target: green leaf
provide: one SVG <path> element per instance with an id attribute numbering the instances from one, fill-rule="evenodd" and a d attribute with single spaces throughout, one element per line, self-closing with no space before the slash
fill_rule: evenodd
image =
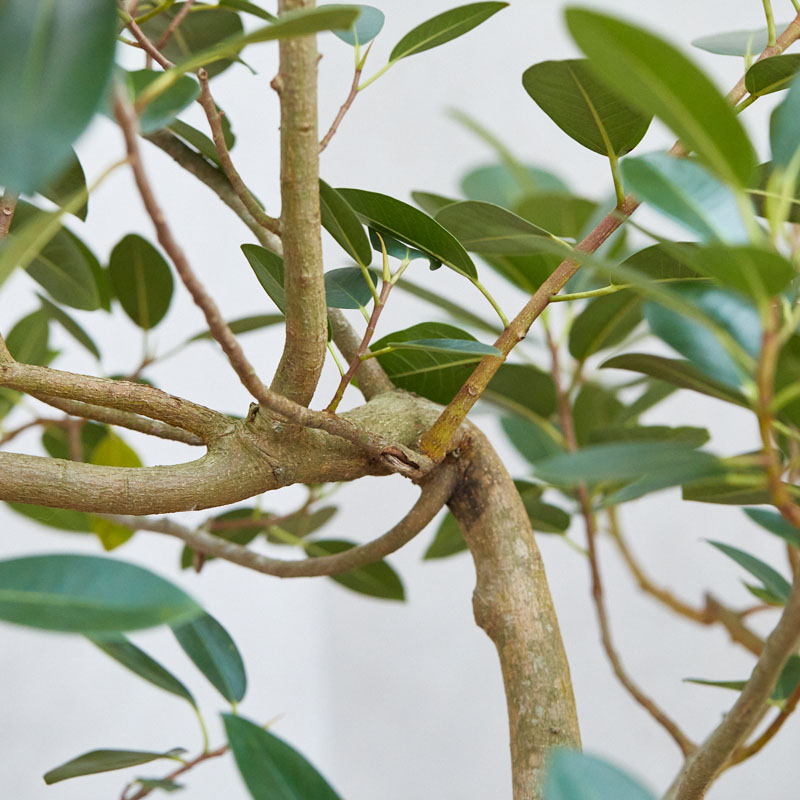
<path id="1" fill-rule="evenodd" d="M 283 741 L 257 725 L 239 716 L 222 714 L 227 737 L 237 765 L 253 800 L 334 800 L 341 800 L 325 780 L 303 756 Z"/>
<path id="2" fill-rule="evenodd" d="M 297 544 L 296 540 L 305 538 L 325 526 L 339 510 L 334 506 L 325 506 L 312 512 L 307 509 L 303 509 L 282 520 L 279 524 L 267 526 L 267 541 L 278 544 L 287 544 L 286 533 L 293 539 L 292 543 Z M 284 534 L 282 539 L 280 533 Z"/>
<path id="3" fill-rule="evenodd" d="M 21 396 L 19 393 L 2 388 L 0 388 L 0 421 L 2 421 L 11 411 L 19 400 Z"/>
<path id="4" fill-rule="evenodd" d="M 495 374 L 480 399 L 494 403 L 524 416 L 531 411 L 543 418 L 549 418 L 556 410 L 556 391 L 552 377 L 533 365 L 523 364 L 504 363 Z"/>
<path id="5" fill-rule="evenodd" d="M 352 7 L 360 8 L 360 14 L 353 26 L 346 30 L 332 30 L 334 34 L 343 41 L 353 46 L 366 44 L 373 40 L 381 31 L 384 25 L 385 17 L 382 11 L 372 6 L 356 4 Z"/>
<path id="6" fill-rule="evenodd" d="M 563 534 L 568 528 L 570 524 L 570 516 L 560 508 L 541 501 L 533 497 L 526 496 L 526 493 L 521 493 L 522 500 L 535 533 L 544 533 Z"/>
<path id="7" fill-rule="evenodd" d="M 598 427 L 592 430 L 588 438 L 588 442 L 598 444 L 603 443 L 633 441 L 666 441 L 679 443 L 695 448 L 701 446 L 709 441 L 710 435 L 706 428 L 687 426 L 674 427 L 659 425 L 650 425 L 646 426 L 617 424 Z"/>
<path id="8" fill-rule="evenodd" d="M 86 200 L 81 207 L 72 213 L 84 222 L 88 213 L 88 195 L 84 172 L 76 153 L 71 148 L 67 163 L 45 187 L 39 189 L 39 193 L 62 208 L 79 192 L 86 192 Z"/>
<path id="9" fill-rule="evenodd" d="M 166 623 L 180 623 L 191 619 L 203 612 L 196 602 L 179 588 L 153 573 L 136 565 L 96 556 L 74 555 L 40 555 L 0 561 L 0 618 L 20 625 L 56 631 L 87 633 L 115 632 L 152 627 Z"/>
<path id="10" fill-rule="evenodd" d="M 114 293 L 119 300 L 125 312 L 135 324 L 145 330 L 152 329 L 165 317 L 171 301 L 174 287 L 174 283 L 170 268 L 157 249 L 146 240 L 137 234 L 129 234 L 122 239 L 111 252 L 108 269 Z"/>
<path id="11" fill-rule="evenodd" d="M 411 195 L 415 202 L 429 215 L 434 216 L 444 207 L 460 200 L 428 192 L 418 191 L 412 191 Z"/>
<path id="12" fill-rule="evenodd" d="M 243 36 L 243 27 L 239 16 L 232 10 L 205 5 L 199 5 L 194 7 L 181 23 L 179 28 L 160 51 L 166 58 L 175 63 L 183 62 L 218 46 L 232 38 Z M 185 4 L 176 2 L 172 7 L 142 24 L 142 30 L 153 42 L 158 42 Z M 210 78 L 216 76 L 230 66 L 243 45 L 226 53 L 222 59 L 205 58 L 201 55 L 200 60 L 193 69 L 205 66 Z M 221 3 L 223 7 L 231 3 Z"/>
<path id="13" fill-rule="evenodd" d="M 783 518 L 779 512 L 765 509 L 753 508 L 743 508 L 744 513 L 754 522 L 766 530 L 778 536 L 796 547 L 800 548 L 800 532 L 793 525 Z"/>
<path id="14" fill-rule="evenodd" d="M 371 226 L 368 230 L 369 240 L 374 251 L 382 254 L 384 247 L 388 255 L 402 261 L 406 260 L 410 262 L 419 259 L 428 259 L 431 271 L 440 266 L 441 262 L 437 259 L 419 250 L 412 248 L 385 232 L 378 234 Z"/>
<path id="15" fill-rule="evenodd" d="M 478 342 L 472 339 L 458 339 L 436 338 L 394 341 L 391 334 L 385 338 L 387 345 L 397 350 L 419 350 L 427 352 L 463 354 L 469 356 L 474 356 L 476 361 L 485 356 L 493 356 L 502 357 L 501 351 L 496 347 Z"/>
<path id="16" fill-rule="evenodd" d="M 765 590 L 785 603 L 788 599 L 791 589 L 791 584 L 779 573 L 771 567 L 755 557 L 739 549 L 717 541 L 709 541 L 710 544 L 728 556 L 761 582 Z"/>
<path id="17" fill-rule="evenodd" d="M 360 267 L 346 267 L 325 272 L 326 303 L 328 307 L 353 309 L 366 307 L 373 299 L 372 293 L 363 273 Z M 371 269 L 369 273 L 374 287 L 378 285 L 378 274 Z"/>
<path id="18" fill-rule="evenodd" d="M 229 8 L 253 15 L 270 22 L 275 22 L 277 17 L 256 5 L 248 0 L 218 0 L 218 6 Z"/>
<path id="19" fill-rule="evenodd" d="M 562 192 L 548 191 L 538 191 L 534 194 L 526 194 L 514 204 L 513 209 L 518 215 L 557 236 L 574 238 L 578 239 L 590 222 L 599 206 L 594 202 Z"/>
<path id="20" fill-rule="evenodd" d="M 592 299 L 574 321 L 570 329 L 569 342 L 569 351 L 573 358 L 582 361 L 601 350 L 617 345 L 622 341 L 638 326 L 642 319 L 642 299 L 634 292 L 625 290 Z"/>
<path id="21" fill-rule="evenodd" d="M 27 517 L 42 525 L 70 532 L 83 533 L 91 532 L 90 518 L 87 513 L 68 509 L 60 509 L 21 503 L 7 503 L 7 506 L 17 513 Z"/>
<path id="22" fill-rule="evenodd" d="M 44 430 L 41 439 L 42 446 L 51 457 L 67 460 L 71 460 L 69 437 L 65 428 L 61 426 L 49 425 Z M 80 461 L 89 462 L 95 449 L 109 432 L 109 427 L 97 423 L 86 421 L 81 426 L 80 436 L 81 446 Z"/>
<path id="23" fill-rule="evenodd" d="M 166 691 L 184 699 L 196 708 L 196 701 L 191 693 L 182 682 L 160 664 L 122 635 L 114 636 L 88 636 L 91 642 L 110 657 L 146 681 Z"/>
<path id="24" fill-rule="evenodd" d="M 196 80 L 187 76 L 180 76 L 173 85 L 139 110 L 139 126 L 143 134 L 148 134 L 164 128 L 174 122 L 177 115 L 197 99 L 200 92 L 200 86 Z M 131 99 L 134 103 L 146 88 L 163 73 L 155 70 L 143 69 L 126 73 L 126 79 Z"/>
<path id="25" fill-rule="evenodd" d="M 463 201 L 446 206 L 437 213 L 436 221 L 456 237 L 467 250 L 483 253 L 496 254 L 522 255 L 541 252 L 547 244 L 546 252 L 552 252 L 553 237 L 549 232 L 536 226 L 519 216 L 498 206 L 477 201 Z M 568 253 L 565 247 L 565 258 Z"/>
<path id="26" fill-rule="evenodd" d="M 192 126 L 179 119 L 175 119 L 167 126 L 169 130 L 193 147 L 201 154 L 218 166 L 220 166 L 219 154 L 212 139 Z M 227 149 L 231 150 L 235 143 L 235 137 L 232 131 L 228 116 L 223 114 L 222 119 L 223 136 Z"/>
<path id="27" fill-rule="evenodd" d="M 611 157 L 624 155 L 632 150 L 641 140 L 649 127 L 652 117 L 641 113 L 627 104 L 624 98 L 596 77 L 588 60 L 574 59 L 561 61 L 546 61 L 533 65 L 524 72 L 522 78 L 523 87 L 540 108 L 568 135 L 580 144 L 597 153 Z"/>
<path id="28" fill-rule="evenodd" d="M 283 258 L 260 246 L 251 244 L 243 244 L 241 248 L 262 287 L 281 312 L 285 314 L 284 271 Z"/>
<path id="29" fill-rule="evenodd" d="M 655 796 L 629 775 L 600 758 L 564 749 L 553 750 L 550 758 L 544 787 L 544 800 L 655 800 Z"/>
<path id="30" fill-rule="evenodd" d="M 537 462 L 534 466 L 534 474 L 540 479 L 552 484 L 564 486 L 575 486 L 583 482 L 592 484 L 634 480 L 644 476 L 655 476 L 669 469 L 670 475 L 684 471 L 692 477 L 694 468 L 717 464 L 715 455 L 696 450 L 684 444 L 663 441 L 645 442 L 634 441 L 588 446 L 574 452 L 560 454 Z M 675 484 L 682 480 L 675 474 Z"/>
<path id="31" fill-rule="evenodd" d="M 577 441 L 579 445 L 590 444 L 596 431 L 621 423 L 626 409 L 618 397 L 615 389 L 586 380 L 580 388 L 573 403 L 572 413 Z"/>
<path id="32" fill-rule="evenodd" d="M 747 407 L 748 403 L 744 395 L 723 384 L 711 379 L 688 362 L 649 354 L 629 353 L 614 357 L 601 364 L 601 368 L 623 369 L 644 374 L 681 388 L 690 390 L 738 405 Z"/>
<path id="33" fill-rule="evenodd" d="M 52 359 L 52 353 L 49 347 L 49 315 L 44 311 L 40 309 L 29 314 L 19 320 L 9 332 L 6 339 L 6 345 L 13 358 L 21 363 L 39 365 L 47 365 Z"/>
<path id="34" fill-rule="evenodd" d="M 698 38 L 692 41 L 692 45 L 698 48 L 715 54 L 744 57 L 758 55 L 768 46 L 768 29 L 764 27 L 756 30 L 740 30 L 715 34 Z M 778 30 L 784 30 L 788 25 L 778 25 Z"/>
<path id="35" fill-rule="evenodd" d="M 441 404 L 447 404 L 470 375 L 479 356 L 424 350 L 396 350 L 376 357 L 395 385 L 405 390 L 414 392 Z M 428 322 L 416 325 L 391 334 L 371 344 L 372 351 L 377 351 L 390 344 L 396 346 L 403 341 L 434 338 L 447 339 L 468 339 L 475 341 L 467 332 L 448 324 Z"/>
<path id="36" fill-rule="evenodd" d="M 542 192 L 567 194 L 569 190 L 566 184 L 553 173 L 531 165 L 512 166 L 505 164 L 492 164 L 475 168 L 462 178 L 460 184 L 461 191 L 467 199 L 491 203 L 508 208 L 514 208 L 521 199 L 528 194 Z"/>
<path id="37" fill-rule="evenodd" d="M 363 227 L 356 214 L 341 194 L 320 179 L 320 204 L 321 222 L 323 226 L 352 258 L 363 267 L 369 266 L 372 260 L 372 249 Z"/>
<path id="38" fill-rule="evenodd" d="M 268 515 L 253 507 L 242 507 L 233 509 L 214 518 L 208 533 L 230 542 L 243 546 L 253 541 L 266 527 Z M 218 522 L 237 521 L 241 520 L 252 520 L 252 525 L 227 529 L 215 529 L 212 524 Z M 195 553 L 188 545 L 183 548 L 180 565 L 183 570 L 192 566 Z M 203 554 L 203 563 L 215 560 L 215 556 Z"/>
<path id="39" fill-rule="evenodd" d="M 241 318 L 228 322 L 228 326 L 234 334 L 239 335 L 283 323 L 285 319 L 284 314 L 261 314 Z M 213 340 L 213 335 L 207 330 L 194 335 L 186 343 L 204 340 Z"/>
<path id="40" fill-rule="evenodd" d="M 247 684 L 244 666 L 241 656 L 233 640 L 221 624 L 209 614 L 203 614 L 186 622 L 172 625 L 173 632 L 181 647 L 198 668 L 227 701 L 234 703 L 241 701 L 245 694 Z"/>
<path id="41" fill-rule="evenodd" d="M 389 600 L 405 601 L 405 594 L 403 585 L 398 575 L 384 559 L 358 568 L 351 571 L 330 576 L 332 580 L 355 592 L 377 598 Z M 352 542 L 341 540 L 316 540 L 305 545 L 306 553 L 311 557 L 316 557 L 334 555 L 347 551 L 355 546 Z"/>
<path id="42" fill-rule="evenodd" d="M 0 90 L 0 183 L 17 192 L 31 193 L 45 186 L 68 165 L 71 153 L 70 146 L 86 127 L 100 102 L 112 68 L 117 26 L 116 4 L 107 0 L 78 0 L 68 4 L 46 0 L 5 0 L 0 6 L 0 52 L 2 56 L 2 73 L 14 78 L 3 80 Z"/>
<path id="43" fill-rule="evenodd" d="M 549 432 L 539 425 L 526 419 L 504 417 L 501 421 L 501 425 L 510 442 L 519 453 L 533 465 L 541 461 L 558 455 L 564 452 L 562 447 Z"/>
<path id="44" fill-rule="evenodd" d="M 737 389 L 749 376 L 742 366 L 733 358 L 714 333 L 707 326 L 676 311 L 648 301 L 644 306 L 644 315 L 653 333 L 690 361 L 713 380 Z M 709 287 L 686 286 L 675 290 L 708 318 L 719 325 L 744 351 L 755 359 L 759 352 L 762 332 L 758 311 L 739 295 L 722 289 Z"/>
<path id="45" fill-rule="evenodd" d="M 361 218 L 370 226 L 382 234 L 385 232 L 407 244 L 424 252 L 430 257 L 446 265 L 457 272 L 470 278 L 477 278 L 477 271 L 473 262 L 460 242 L 438 222 L 412 206 L 403 202 L 379 193 L 356 189 L 339 189 L 338 191 Z"/>
<path id="46" fill-rule="evenodd" d="M 162 791 L 169 792 L 179 791 L 184 788 L 184 784 L 179 784 L 173 780 L 167 779 L 159 779 L 137 778 L 135 782 L 140 788 L 151 791 L 158 789 Z"/>
<path id="47" fill-rule="evenodd" d="M 684 500 L 725 505 L 740 505 L 769 504 L 772 500 L 762 471 L 748 472 L 727 470 L 721 475 L 707 480 L 689 484 L 683 487 L 682 495 Z M 797 487 L 790 484 L 783 485 L 794 496 L 798 495 Z"/>
<path id="48" fill-rule="evenodd" d="M 147 763 L 160 759 L 168 759 L 179 760 L 178 755 L 185 751 L 181 748 L 176 748 L 165 752 L 118 750 L 96 750 L 88 752 L 49 771 L 43 777 L 46 784 L 50 785 L 71 778 L 122 769 Z"/>
<path id="49" fill-rule="evenodd" d="M 389 59 L 390 63 L 441 45 L 468 32 L 508 5 L 508 2 L 480 2 L 462 6 L 449 10 L 430 19 L 416 27 L 403 37 L 392 50 Z"/>
<path id="50" fill-rule="evenodd" d="M 748 70 L 745 76 L 745 84 L 748 92 L 757 96 L 761 96 L 788 88 L 789 84 L 800 68 L 800 55 L 796 54 L 774 56 L 757 62 Z"/>
<path id="51" fill-rule="evenodd" d="M 737 185 L 746 186 L 755 166 L 754 150 L 734 112 L 723 96 L 705 74 L 673 46 L 647 31 L 617 19 L 584 9 L 571 8 L 566 11 L 567 25 L 574 39 L 591 61 L 600 78 L 620 92 L 628 102 L 646 114 L 653 113 L 660 118 L 725 181 Z"/>
<path id="52" fill-rule="evenodd" d="M 439 526 L 433 540 L 424 553 L 423 560 L 430 560 L 444 558 L 467 550 L 467 546 L 455 517 L 448 511 Z"/>
<path id="53" fill-rule="evenodd" d="M 673 157 L 663 153 L 653 153 L 639 157 L 625 159 L 622 163 L 622 173 L 626 188 L 668 217 L 699 236 L 702 241 L 722 241 L 732 244 L 748 243 L 749 235 L 735 193 L 710 173 L 700 164 L 690 159 Z"/>
<path id="54" fill-rule="evenodd" d="M 788 168 L 800 147 L 800 128 L 797 123 L 800 118 L 800 79 L 796 78 L 792 83 L 788 93 L 782 102 L 773 112 L 770 119 L 770 143 L 773 167 Z"/>
<path id="55" fill-rule="evenodd" d="M 37 293 L 42 309 L 50 319 L 54 320 L 60 324 L 62 328 L 98 360 L 101 358 L 100 352 L 92 338 L 89 335 L 75 320 L 60 307 L 52 303 L 41 295 Z"/>

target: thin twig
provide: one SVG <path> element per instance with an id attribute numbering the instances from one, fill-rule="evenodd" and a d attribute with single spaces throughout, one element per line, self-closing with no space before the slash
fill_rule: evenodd
<path id="1" fill-rule="evenodd" d="M 206 69 L 200 69 L 197 73 L 201 88 L 198 100 L 206 115 L 221 165 L 231 185 L 253 218 L 262 226 L 276 235 L 280 234 L 280 224 L 279 220 L 267 215 L 245 183 L 233 163 L 225 139 L 222 123 L 222 118 L 210 91 L 208 75 Z"/>
<path id="2" fill-rule="evenodd" d="M 6 191 L 0 199 L 0 240 L 4 239 L 8 234 L 13 218 L 18 198 L 17 194 Z"/>
<path id="3" fill-rule="evenodd" d="M 597 525 L 588 490 L 584 484 L 580 484 L 575 490 L 585 525 L 592 584 L 592 595 L 600 628 L 602 644 L 614 672 L 618 679 L 629 693 L 668 733 L 676 743 L 685 757 L 697 748 L 675 722 L 648 696 L 638 686 L 627 673 L 613 643 L 604 596 L 596 545 Z M 577 451 L 577 443 L 572 412 L 568 398 L 562 387 L 559 362 L 558 345 L 551 336 L 549 329 L 545 325 L 545 333 L 552 360 L 551 372 L 555 385 L 559 417 L 568 451 Z"/>
<path id="4" fill-rule="evenodd" d="M 161 51 L 168 42 L 190 11 L 196 0 L 185 0 L 184 4 L 169 25 L 162 36 L 155 45 L 157 50 Z"/>
<path id="5" fill-rule="evenodd" d="M 165 70 L 172 68 L 175 65 L 161 53 L 159 49 L 146 35 L 141 29 L 134 19 L 131 19 L 127 26 L 135 38 L 142 49 L 147 53 L 148 57 L 153 59 Z"/>
<path id="6" fill-rule="evenodd" d="M 356 66 L 352 83 L 349 94 L 339 110 L 330 127 L 320 142 L 319 148 L 320 152 L 324 151 L 337 130 L 339 126 L 355 99 L 358 93 L 358 86 L 365 62 L 374 41 L 369 44 L 363 57 Z"/>
<path id="7" fill-rule="evenodd" d="M 19 435 L 32 428 L 39 426 L 50 426 L 67 427 L 67 422 L 63 419 L 59 419 L 38 417 L 13 429 L 0 436 L 0 446 L 4 445 L 16 438 Z"/>

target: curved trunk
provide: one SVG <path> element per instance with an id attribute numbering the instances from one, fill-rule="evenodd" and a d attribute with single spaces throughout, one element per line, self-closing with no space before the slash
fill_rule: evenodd
<path id="1" fill-rule="evenodd" d="M 459 449 L 465 473 L 449 503 L 474 559 L 477 581 L 473 599 L 475 619 L 495 644 L 500 659 L 508 707 L 514 800 L 537 800 L 542 797 L 542 780 L 547 752 L 555 747 L 580 747 L 580 736 L 569 669 L 541 558 L 525 508 L 513 482 L 500 459 L 485 437 L 473 428 Z"/>

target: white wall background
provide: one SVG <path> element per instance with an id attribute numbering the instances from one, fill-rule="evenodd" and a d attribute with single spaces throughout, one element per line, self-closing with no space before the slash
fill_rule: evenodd
<path id="1" fill-rule="evenodd" d="M 482 800 L 509 796 L 506 718 L 500 676 L 492 645 L 471 619 L 472 565 L 467 555 L 424 565 L 420 559 L 432 530 L 391 559 L 405 579 L 409 601 L 404 606 L 363 599 L 326 580 L 282 582 L 217 562 L 198 575 L 177 572 L 178 543 L 142 533 L 116 554 L 172 578 L 193 593 L 229 628 L 245 656 L 251 685 L 240 711 L 259 722 L 282 715 L 274 730 L 298 746 L 349 800 Z M 561 22 L 564 3 L 513 0 L 511 7 L 459 41 L 400 63 L 359 98 L 323 158 L 323 176 L 332 184 L 374 189 L 405 198 L 414 187 L 451 194 L 466 169 L 492 159 L 491 151 L 446 116 L 448 108 L 466 109 L 490 126 L 520 157 L 558 171 L 586 195 L 600 197 L 609 192 L 605 160 L 571 143 L 534 105 L 521 88 L 520 75 L 533 62 L 576 54 Z M 23 800 L 119 797 L 123 781 L 119 774 L 78 779 L 46 789 L 39 775 L 62 761 L 95 747 L 197 749 L 200 737 L 186 704 L 141 682 L 77 637 L 47 635 L 5 625 L 0 628 L 0 784 L 3 796 Z M 630 673 L 699 740 L 735 698 L 731 693 L 682 683 L 684 676 L 745 677 L 753 661 L 717 630 L 700 630 L 663 611 L 637 592 L 615 553 L 603 543 L 601 555 L 615 638 Z M 586 749 L 625 765 L 656 790 L 665 789 L 680 762 L 666 734 L 620 689 L 600 649 L 584 560 L 555 538 L 539 536 L 572 668 Z M 709 585 L 736 607 L 750 603 L 736 567 L 701 541 L 717 537 L 780 561 L 782 549 L 735 510 L 682 503 L 670 492 L 625 507 L 622 519 L 637 552 L 662 581 L 697 603 Z M 238 249 L 249 234 L 222 205 L 151 147 L 146 160 L 175 233 L 229 317 L 270 310 Z M 216 98 L 229 114 L 239 137 L 234 157 L 270 210 L 277 211 L 277 103 L 267 85 L 275 70 L 276 47 L 266 43 L 248 56 L 258 75 L 236 66 L 214 83 Z M 589 4 L 640 21 L 685 47 L 695 35 L 762 25 L 759 0 L 596 1 Z M 150 372 L 160 387 L 217 408 L 243 413 L 249 399 L 212 345 L 202 344 Z M 800 723 L 795 719 L 758 760 L 729 772 L 709 795 L 714 800 L 796 798 L 800 769 L 795 753 Z M 415 490 L 398 479 L 367 479 L 338 493 L 341 510 L 330 534 L 364 541 L 381 532 L 413 503 Z M 93 199 L 87 225 L 70 223 L 104 259 L 117 240 L 132 230 L 152 235 L 127 174 L 119 171 Z M 657 420 L 708 426 L 719 451 L 729 453 L 755 444 L 754 422 L 728 407 L 689 395 L 672 400 Z M 0 556 L 52 551 L 98 552 L 90 538 L 48 532 L 0 508 Z M 373 49 L 367 74 L 381 65 L 395 42 L 415 24 L 453 5 L 453 0 L 375 0 L 387 15 L 386 28 Z M 192 687 L 208 712 L 212 744 L 222 740 L 218 699 L 163 631 L 135 637 Z M 328 35 L 321 40 L 321 121 L 331 120 L 348 90 L 352 67 L 351 49 Z M 142 345 L 134 327 L 119 315 L 109 318 L 84 318 L 104 349 L 108 373 L 133 368 Z M 244 798 L 246 793 L 229 758 L 197 768 L 186 780 L 191 798 Z M 122 152 L 120 135 L 102 119 L 83 137 L 78 150 L 91 177 Z M 171 315 L 152 337 L 163 350 L 203 327 L 200 315 L 180 288 Z M 19 273 L 0 294 L 0 326 L 5 330 L 35 303 L 30 279 Z M 281 340 L 265 332 L 242 340 L 251 358 L 268 375 L 280 354 Z M 419 271 L 415 277 L 475 308 L 481 298 L 447 274 Z M 723 88 L 737 81 L 740 62 L 694 51 Z M 152 464 L 185 458 L 184 448 L 129 436 Z M 384 333 L 436 312 L 395 302 L 383 323 Z M 744 116 L 763 152 L 769 100 L 761 101 Z M 477 417 L 518 476 L 526 471 L 489 418 Z M 485 280 L 510 312 L 521 307 L 523 296 L 485 271 Z M 266 508 L 289 510 L 303 493 L 293 488 L 267 499 Z M 96 369 L 64 341 L 63 369 Z M 337 379 L 328 369 L 316 403 L 326 403 Z M 643 148 L 667 145 L 669 135 L 655 128 Z M 149 765 L 132 773 L 157 777 L 169 767 Z M 780 19 L 792 15 L 789 0 L 775 0 Z M 335 245 L 328 250 L 329 267 L 345 263 Z M 35 435 L 18 444 L 35 453 Z M 577 521 L 572 536 L 583 536 Z"/>

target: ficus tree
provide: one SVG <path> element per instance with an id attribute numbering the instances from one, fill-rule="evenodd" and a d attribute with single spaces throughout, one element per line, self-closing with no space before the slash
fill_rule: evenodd
<path id="1" fill-rule="evenodd" d="M 583 756 L 569 670 L 534 533 L 562 535 L 582 527 L 600 639 L 618 680 L 678 747 L 685 761 L 663 796 L 672 800 L 700 799 L 724 771 L 756 755 L 777 735 L 800 699 L 800 493 L 795 485 L 800 455 L 800 343 L 796 301 L 800 222 L 800 57 L 784 53 L 800 36 L 800 2 L 790 25 L 776 25 L 770 0 L 763 0 L 766 28 L 704 37 L 696 46 L 743 60 L 742 78 L 725 96 L 684 52 L 650 31 L 591 9 L 566 8 L 566 25 L 585 57 L 534 63 L 520 76 L 525 92 L 567 137 L 609 161 L 602 201 L 574 193 L 554 171 L 520 162 L 475 118 L 461 120 L 496 149 L 497 163 L 466 174 L 459 198 L 424 190 L 401 200 L 367 187 L 333 187 L 320 176 L 320 157 L 361 92 L 400 63 L 489 24 L 508 2 L 473 2 L 415 22 L 378 66 L 370 55 L 385 18 L 377 7 L 283 0 L 272 11 L 247 0 L 175 3 L 171 0 L 1 0 L 0 5 L 0 282 L 25 269 L 38 296 L 36 309 L 0 322 L 0 497 L 14 511 L 51 528 L 94 535 L 99 549 L 115 550 L 140 531 L 178 539 L 179 566 L 204 574 L 218 558 L 270 577 L 330 577 L 349 590 L 384 600 L 403 600 L 403 580 L 385 559 L 427 528 L 445 507 L 425 557 L 437 560 L 468 549 L 475 564 L 474 618 L 496 646 L 507 700 L 514 800 L 641 800 L 654 796 L 634 779 L 595 757 Z M 45 772 L 46 784 L 120 768 L 126 800 L 180 789 L 200 763 L 231 753 L 252 798 L 338 798 L 329 782 L 264 719 L 249 720 L 236 711 L 247 690 L 243 657 L 224 626 L 173 581 L 117 557 L 66 553 L 0 561 L 0 620 L 82 636 L 143 680 L 190 703 L 204 732 L 203 716 L 187 684 L 127 637 L 130 632 L 168 625 L 186 655 L 227 702 L 224 743 L 206 742 L 201 751 L 93 749 Z M 729 711 L 698 743 L 629 673 L 613 643 L 595 540 L 607 532 L 642 590 L 686 620 L 723 630 L 753 657 L 752 673 L 740 681 L 705 681 L 739 692 Z M 650 578 L 627 544 L 618 508 L 675 486 L 685 501 L 742 506 L 755 531 L 784 540 L 787 564 L 772 564 L 724 543 L 711 543 L 745 573 L 756 606 L 732 609 L 710 594 L 695 606 Z M 154 146 L 165 153 L 244 224 L 238 264 L 263 291 L 264 313 L 244 318 L 221 306 L 178 240 L 142 153 Z M 224 96 L 212 91 L 213 80 L 257 47 L 277 47 L 280 67 L 263 93 L 280 107 L 280 209 L 267 208 L 248 186 L 259 164 L 240 163 Z M 419 487 L 419 497 L 404 517 L 366 544 L 335 538 L 335 509 L 324 503 L 335 484 L 398 474 Z M 213 381 L 240 381 L 254 401 L 234 415 L 170 393 L 149 380 L 151 365 L 180 356 L 202 339 L 219 346 L 230 366 Z M 752 451 L 722 458 L 705 428 L 650 424 L 661 403 L 677 391 L 698 393 L 749 412 L 761 444 Z M 126 233 L 120 208 L 120 240 L 102 259 L 70 229 L 91 212 L 93 193 L 117 170 L 128 170 L 153 236 Z M 354 52 L 354 75 L 334 120 L 317 121 L 318 37 L 332 33 Z M 119 127 L 120 157 L 89 184 L 72 146 L 96 114 Z M 207 325 L 170 350 L 154 350 L 146 336 L 167 315 L 174 292 L 188 292 Z M 117 375 L 112 342 L 98 343 L 92 321 L 107 313 L 144 332 L 144 355 L 135 370 Z M 502 417 L 502 428 L 531 469 L 514 481 L 486 437 L 468 418 L 478 402 Z M 149 467 L 125 440 L 129 430 L 201 450 L 184 463 Z M 774 91 L 784 93 L 770 120 L 768 153 L 757 154 L 737 114 Z M 280 325 L 285 344 L 270 373 L 246 355 L 239 337 Z M 96 375 L 64 371 L 49 339 L 55 327 L 97 361 Z M 390 331 L 381 313 L 412 295 L 428 304 L 435 319 Z M 265 512 L 261 496 L 295 484 L 307 487 L 307 499 L 289 514 Z M 678 139 L 669 151 L 631 155 L 656 117 Z M 471 301 L 455 302 L 424 281 L 429 268 L 455 272 Z M 506 314 L 478 271 L 526 293 L 524 303 Z M 317 391 L 328 358 L 342 376 L 330 398 Z M 333 269 L 323 258 L 323 236 L 351 265 Z M 141 777 L 159 759 L 179 762 L 158 778 Z M 662 226 L 643 228 L 635 218 L 642 203 Z M 197 102 L 203 110 L 203 130 L 182 119 Z M 41 445 L 35 453 L 13 451 L 33 431 Z M 748 620 L 757 611 L 771 620 L 763 637 Z M 170 515 L 193 511 L 191 525 Z"/>

